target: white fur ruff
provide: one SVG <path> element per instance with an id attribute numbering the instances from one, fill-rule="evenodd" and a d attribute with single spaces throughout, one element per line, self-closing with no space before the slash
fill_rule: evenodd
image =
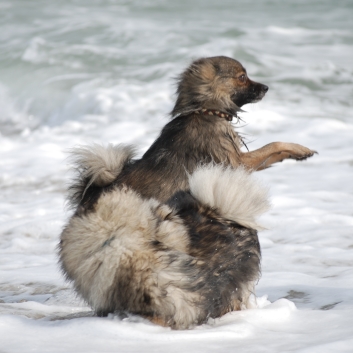
<path id="1" fill-rule="evenodd" d="M 221 165 L 210 164 L 201 166 L 189 177 L 189 184 L 192 195 L 202 203 L 217 209 L 222 216 L 238 223 L 243 226 L 259 230 L 264 228 L 258 224 L 256 219 L 263 213 L 269 209 L 270 205 L 268 199 L 268 190 L 264 187 L 247 171 L 241 167 L 234 169 L 230 167 L 225 167 Z"/>
<path id="2" fill-rule="evenodd" d="M 116 145 L 108 144 L 107 148 L 98 144 L 94 144 L 91 146 L 79 147 L 72 149 L 72 159 L 77 166 L 82 170 L 82 177 L 89 177 L 91 185 L 93 183 L 99 186 L 104 186 L 112 182 L 120 173 L 125 162 L 129 159 L 133 158 L 134 154 L 134 149 L 132 146 Z"/>

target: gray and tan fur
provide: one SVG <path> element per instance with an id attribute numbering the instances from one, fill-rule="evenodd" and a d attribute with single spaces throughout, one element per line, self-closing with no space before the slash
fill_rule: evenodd
<path id="1" fill-rule="evenodd" d="M 125 185 L 132 188 L 144 197 L 149 198 L 153 197 L 163 202 L 167 201 L 177 190 L 188 190 L 188 177 L 200 163 L 206 164 L 212 162 L 235 168 L 241 166 L 250 171 L 262 170 L 276 163 L 288 158 L 302 160 L 312 156 L 316 152 L 303 146 L 294 143 L 274 142 L 254 151 L 246 152 L 242 151 L 243 144 L 241 139 L 230 121 L 220 117 L 198 112 L 202 109 L 211 109 L 235 115 L 244 104 L 257 102 L 263 98 L 268 89 L 265 85 L 250 80 L 244 67 L 236 60 L 223 56 L 199 59 L 195 61 L 180 75 L 178 82 L 177 100 L 174 108 L 171 113 L 172 119 L 162 130 L 158 138 L 140 159 L 135 160 L 129 159 L 116 179 L 109 185 L 105 187 L 85 185 L 86 192 L 79 204 L 85 209 L 92 208 L 102 192 L 107 192 L 116 185 Z"/>
<path id="2" fill-rule="evenodd" d="M 72 281 L 77 292 L 102 316 L 110 312 L 127 312 L 141 315 L 156 323 L 178 329 L 185 329 L 222 315 L 232 310 L 238 310 L 248 305 L 248 299 L 260 272 L 260 249 L 255 228 L 259 227 L 256 218 L 268 208 L 267 193 L 244 168 L 236 170 L 213 164 L 200 167 L 190 177 L 190 192 L 179 191 L 166 203 L 141 197 L 137 192 L 125 186 L 117 186 L 100 196 L 94 206 L 94 211 L 77 213 L 72 217 L 62 233 L 59 248 L 61 266 L 67 278 Z M 73 153 L 82 186 L 86 183 L 101 186 L 123 167 L 132 148 L 108 146 L 105 153 L 103 147 L 97 145 L 88 149 L 78 149 Z"/>
<path id="3" fill-rule="evenodd" d="M 210 317 L 218 317 L 231 310 L 237 310 L 244 306 L 260 271 L 260 249 L 257 236 L 258 225 L 256 219 L 267 207 L 266 193 L 252 180 L 251 172 L 264 169 L 287 158 L 306 159 L 316 152 L 295 143 L 274 142 L 254 151 L 244 153 L 241 139 L 229 121 L 221 117 L 210 115 L 200 109 L 215 110 L 235 116 L 243 105 L 261 100 L 269 87 L 250 80 L 244 68 L 238 61 L 225 57 L 212 57 L 195 60 L 179 77 L 176 104 L 171 114 L 172 118 L 152 145 L 140 159 L 133 159 L 133 150 L 129 147 L 109 146 L 106 150 L 99 146 L 76 150 L 74 157 L 79 175 L 70 188 L 70 203 L 75 212 L 62 234 L 59 249 L 62 268 L 68 279 L 72 280 L 76 289 L 99 314 L 104 315 L 113 311 L 126 311 L 139 314 L 157 323 L 175 328 L 186 328 L 204 322 Z"/>
<path id="4" fill-rule="evenodd" d="M 70 160 L 71 163 L 76 166 L 75 169 L 77 175 L 75 180 L 72 183 L 69 189 L 68 196 L 70 207 L 75 208 L 81 201 L 89 187 L 103 187 L 112 183 L 121 172 L 124 165 L 134 157 L 135 151 L 133 147 L 128 145 L 116 145 L 109 144 L 105 147 L 98 144 L 94 144 L 90 146 L 83 146 L 71 149 Z"/>

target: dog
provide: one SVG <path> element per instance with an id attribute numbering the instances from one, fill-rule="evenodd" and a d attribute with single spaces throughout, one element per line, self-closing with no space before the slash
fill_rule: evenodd
<path id="1" fill-rule="evenodd" d="M 251 171 L 256 171 L 268 168 L 273 164 L 288 159 L 303 160 L 318 152 L 295 143 L 273 142 L 255 151 L 245 152 L 241 150 L 243 143 L 241 138 L 231 124 L 232 118 L 240 112 L 243 105 L 260 101 L 268 90 L 267 86 L 250 80 L 244 67 L 236 60 L 222 56 L 199 59 L 193 62 L 179 77 L 176 103 L 171 113 L 172 119 L 162 130 L 160 135 L 140 160 L 131 160 L 123 166 L 123 170 L 107 179 L 108 189 L 116 185 L 123 184 L 136 190 L 144 197 L 148 198 L 153 197 L 165 203 L 177 190 L 188 190 L 188 174 L 192 173 L 199 164 L 213 162 L 231 166 L 235 168 L 242 166 Z M 85 208 L 93 207 L 100 194 L 107 191 L 107 187 L 102 187 L 98 184 L 90 184 L 78 182 L 72 186 L 70 199 L 74 205 L 79 203 Z M 83 189 L 86 191 L 82 200 Z"/>
<path id="2" fill-rule="evenodd" d="M 238 61 L 225 57 L 211 57 L 194 61 L 179 78 L 176 104 L 171 113 L 173 119 L 164 127 L 160 135 L 141 159 L 134 159 L 134 149 L 129 146 L 109 146 L 105 148 L 98 145 L 76 149 L 73 153 L 77 176 L 70 189 L 69 202 L 75 212 L 62 232 L 59 247 L 59 260 L 65 276 L 73 282 L 76 290 L 94 309 L 98 315 L 104 316 L 111 312 L 138 314 L 157 324 L 177 329 L 190 328 L 231 311 L 248 307 L 250 296 L 259 277 L 261 253 L 257 233 L 260 227 L 256 218 L 268 209 L 267 193 L 253 178 L 251 172 L 264 169 L 287 158 L 306 159 L 316 152 L 298 144 L 275 142 L 251 152 L 241 152 L 242 140 L 230 123 L 244 104 L 257 102 L 263 98 L 269 87 L 250 80 L 244 68 Z"/>
<path id="3" fill-rule="evenodd" d="M 144 198 L 129 186 L 118 185 L 109 191 L 102 193 L 92 211 L 78 212 L 70 219 L 61 236 L 59 251 L 61 267 L 67 278 L 73 282 L 75 289 L 91 306 L 99 316 L 105 316 L 109 313 L 128 314 L 137 314 L 157 324 L 175 329 L 187 329 L 221 316 L 228 312 L 249 307 L 249 298 L 259 277 L 261 252 L 257 234 L 257 217 L 268 208 L 267 191 L 258 184 L 244 168 L 236 169 L 213 164 L 197 168 L 189 178 L 189 191 L 177 191 L 165 204 L 153 198 Z M 115 147 L 110 150 L 110 157 L 116 155 L 116 159 L 109 159 L 107 154 L 99 158 L 96 153 L 97 147 L 89 153 L 85 151 L 86 162 L 79 166 L 91 170 L 92 177 L 101 182 L 106 176 L 107 168 L 122 169 L 125 156 L 130 152 L 127 147 Z M 100 163 L 89 163 L 93 160 Z"/>

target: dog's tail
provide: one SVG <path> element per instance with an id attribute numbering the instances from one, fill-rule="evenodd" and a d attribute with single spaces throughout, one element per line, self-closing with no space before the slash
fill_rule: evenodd
<path id="1" fill-rule="evenodd" d="M 129 162 L 135 155 L 135 151 L 132 146 L 124 145 L 114 145 L 110 144 L 106 147 L 98 144 L 94 144 L 91 146 L 82 146 L 71 149 L 70 154 L 70 159 L 76 172 L 76 176 L 69 188 L 68 202 L 70 207 L 74 208 L 78 206 L 85 194 L 85 193 L 90 186 L 103 187 L 112 183 L 121 172 L 125 164 Z"/>
<path id="2" fill-rule="evenodd" d="M 268 199 L 268 189 L 262 185 L 247 171 L 242 166 L 236 169 L 219 165 L 209 164 L 197 168 L 193 174 L 189 176 L 190 191 L 193 196 L 201 202 L 214 208 L 224 217 L 232 220 L 243 226 L 259 230 L 264 228 L 257 223 L 257 218 L 263 213 L 269 209 L 270 205 Z"/>

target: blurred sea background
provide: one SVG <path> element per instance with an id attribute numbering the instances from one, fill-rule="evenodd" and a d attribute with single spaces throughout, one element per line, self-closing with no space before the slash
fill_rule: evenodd
<path id="1" fill-rule="evenodd" d="M 328 0 L 292 1 L 269 0 L 261 1 L 177 1 L 157 0 L 135 1 L 79 1 L 1 0 L 0 5 L 1 20 L 0 47 L 1 52 L 0 63 L 1 135 L 22 133 L 26 129 L 32 131 L 45 126 L 50 128 L 62 126 L 69 121 L 83 122 L 89 118 L 92 125 L 99 126 L 113 122 L 148 121 L 153 118 L 160 122 L 172 107 L 174 87 L 172 78 L 179 74 L 193 59 L 205 56 L 227 55 L 243 62 L 251 77 L 267 83 L 271 88 L 262 106 L 282 111 L 286 109 L 299 116 L 329 118 L 351 121 L 352 85 L 353 3 L 349 0 L 333 2 Z"/>
<path id="2" fill-rule="evenodd" d="M 334 352 L 349 352 L 353 343 L 353 182 L 353 2 L 349 0 L 223 0 L 182 0 L 178 1 L 156 0 L 59 0 L 0 0 L 0 337 L 0 352 L 43 351 L 100 351 L 159 351 L 220 352 L 236 349 L 240 352 Z M 247 146 L 252 150 L 272 141 L 296 142 L 318 151 L 319 155 L 303 162 L 288 161 L 256 175 L 271 189 L 272 210 L 263 218 L 269 229 L 259 234 L 263 252 L 262 277 L 257 287 L 258 309 L 229 314 L 194 331 L 179 333 L 153 326 L 135 317 L 120 320 L 114 316 L 103 319 L 90 317 L 93 312 L 72 293 L 71 285 L 64 281 L 57 264 L 56 248 L 62 227 L 71 213 L 65 209 L 65 191 L 70 177 L 66 151 L 76 145 L 90 143 L 130 143 L 136 145 L 140 154 L 145 151 L 168 121 L 175 97 L 175 78 L 194 58 L 220 55 L 230 56 L 240 61 L 246 68 L 250 78 L 268 85 L 270 90 L 259 104 L 245 106 L 241 117 L 246 123 L 234 127 L 247 135 Z M 22 338 L 17 340 L 20 329 Z"/>

